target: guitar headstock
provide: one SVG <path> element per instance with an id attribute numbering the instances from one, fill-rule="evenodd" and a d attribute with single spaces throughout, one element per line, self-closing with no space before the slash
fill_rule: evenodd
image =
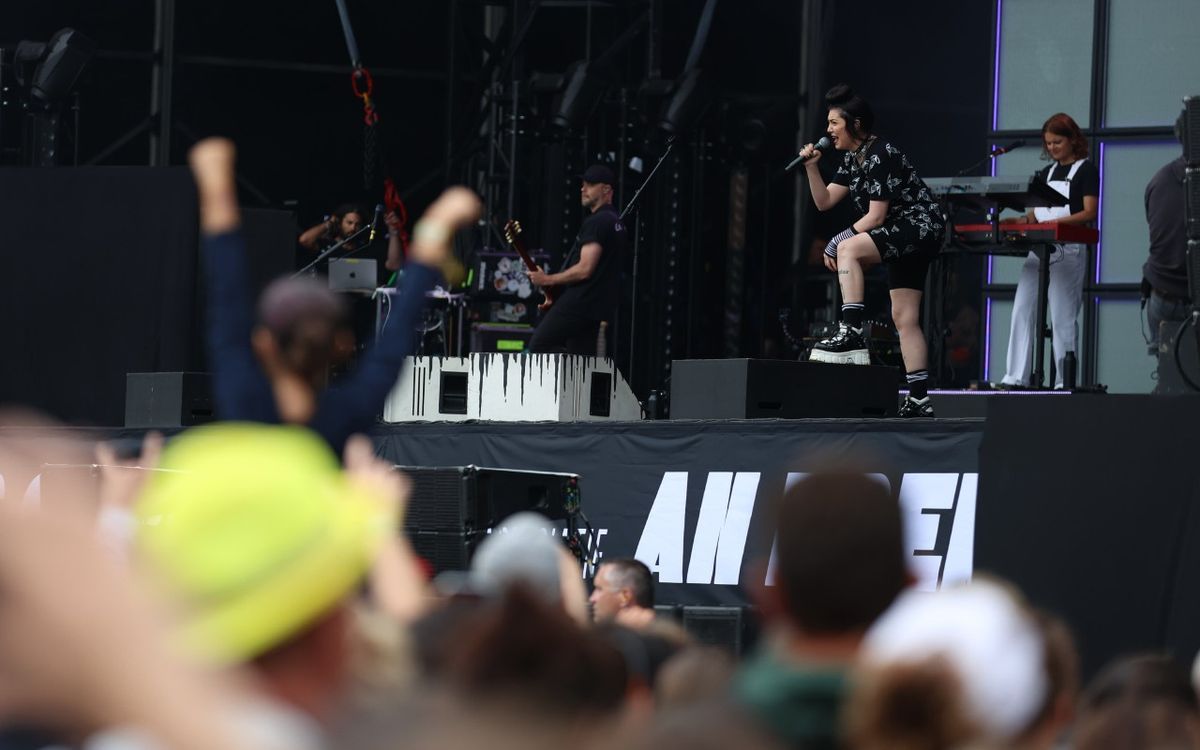
<path id="1" fill-rule="evenodd" d="M 522 232 L 522 228 L 519 220 L 513 219 L 509 219 L 504 226 L 503 232 L 506 239 L 510 244 L 515 244 Z"/>

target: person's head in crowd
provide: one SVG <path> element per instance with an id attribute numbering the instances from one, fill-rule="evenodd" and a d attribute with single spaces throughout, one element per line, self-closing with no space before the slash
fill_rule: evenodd
<path id="1" fill-rule="evenodd" d="M 593 583 L 593 590 L 589 599 L 594 619 L 600 623 L 615 622 L 631 627 L 641 627 L 654 620 L 654 581 L 649 568 L 642 562 L 629 558 L 620 558 L 606 561 L 597 568 Z"/>
<path id="2" fill-rule="evenodd" d="M 292 381 L 314 393 L 323 386 L 331 367 L 344 361 L 353 353 L 355 344 L 349 312 L 344 302 L 324 284 L 309 278 L 284 278 L 272 282 L 263 292 L 258 303 L 258 320 L 252 339 L 255 352 L 269 378 L 274 382 Z"/>
<path id="3" fill-rule="evenodd" d="M 488 600 L 454 630 L 457 647 L 446 654 L 442 681 L 465 705 L 506 710 L 569 722 L 615 718 L 624 705 L 629 673 L 620 651 L 602 637 L 585 629 L 545 595 L 518 582 L 505 587 L 499 597 Z"/>
<path id="4" fill-rule="evenodd" d="M 662 668 L 680 649 L 677 641 L 642 628 L 636 629 L 611 622 L 596 626 L 593 630 L 599 637 L 616 648 L 621 655 L 628 675 L 625 703 L 626 722 L 633 724 L 645 723 L 656 709 L 656 689 L 659 674 Z"/>
<path id="5" fill-rule="evenodd" d="M 346 677 L 348 607 L 377 549 L 395 526 L 395 500 L 348 478 L 323 440 L 303 428 L 227 423 L 192 429 L 169 444 L 137 508 L 141 524 L 136 541 L 137 558 L 152 582 L 182 611 L 178 642 L 195 656 L 215 665 L 247 664 L 255 668 L 272 696 L 316 718 L 327 716 Z"/>
<path id="6" fill-rule="evenodd" d="M 1045 649 L 1045 671 L 1048 681 L 1046 697 L 1040 710 L 1032 725 L 1022 737 L 1021 746 L 1029 749 L 1043 748 L 1047 750 L 1060 746 L 1064 735 L 1074 722 L 1080 689 L 1079 658 L 1072 634 L 1065 622 L 1050 613 L 1034 609 L 1033 617 L 1041 633 Z"/>
<path id="7" fill-rule="evenodd" d="M 708 703 L 719 699 L 727 693 L 735 670 L 735 661 L 727 650 L 714 646 L 693 646 L 678 651 L 660 668 L 655 685 L 655 694 L 658 707 L 662 710 L 671 710 Z"/>
<path id="8" fill-rule="evenodd" d="M 512 585 L 519 584 L 542 597 L 546 602 L 559 606 L 578 622 L 587 622 L 587 605 L 581 567 L 557 538 L 550 533 L 552 523 L 545 517 L 533 512 L 521 512 L 508 517 L 481 543 L 472 558 L 468 581 L 469 591 L 480 596 L 494 598 L 500 596 Z"/>
<path id="9" fill-rule="evenodd" d="M 1119 659 L 1102 670 L 1084 690 L 1071 746 L 1080 750 L 1133 750 L 1137 748 L 1200 748 L 1200 710 L 1187 671 L 1167 656 L 1144 654 Z"/>
<path id="10" fill-rule="evenodd" d="M 850 698 L 846 704 L 847 731 L 851 746 L 862 748 L 930 749 L 962 747 L 978 743 L 1004 747 L 1026 735 L 1045 706 L 1049 690 L 1043 634 L 1034 618 L 1009 589 L 994 582 L 977 582 L 932 593 L 908 591 L 877 621 L 864 640 Z"/>
<path id="11" fill-rule="evenodd" d="M 864 474 L 848 472 L 810 474 L 786 489 L 776 511 L 775 585 L 759 590 L 767 614 L 785 621 L 803 640 L 833 644 L 840 641 L 852 650 L 874 621 L 888 608 L 910 581 L 903 556 L 903 527 L 899 506 L 884 483 Z"/>

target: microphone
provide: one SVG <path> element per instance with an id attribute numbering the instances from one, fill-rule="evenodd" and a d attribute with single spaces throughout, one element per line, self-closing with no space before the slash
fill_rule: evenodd
<path id="1" fill-rule="evenodd" d="M 376 204 L 369 234 L 368 243 L 373 242 L 376 236 L 379 222 L 384 208 L 382 204 Z"/>
<path id="2" fill-rule="evenodd" d="M 827 136 L 822 136 L 817 143 L 813 146 L 815 151 L 824 151 L 829 149 L 832 147 L 832 143 Z M 803 156 L 798 156 L 785 167 L 785 172 L 790 171 L 804 160 Z"/>
<path id="3" fill-rule="evenodd" d="M 990 154 L 991 157 L 1000 156 L 1025 145 L 1025 139 L 1017 139 L 1006 146 L 993 149 Z"/>

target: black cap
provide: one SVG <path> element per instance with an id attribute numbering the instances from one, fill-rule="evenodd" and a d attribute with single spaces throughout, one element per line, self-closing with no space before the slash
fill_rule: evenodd
<path id="1" fill-rule="evenodd" d="M 585 182 L 596 184 L 606 184 L 612 187 L 617 183 L 613 172 L 608 166 L 601 164 L 593 164 L 584 171 L 579 177 Z"/>

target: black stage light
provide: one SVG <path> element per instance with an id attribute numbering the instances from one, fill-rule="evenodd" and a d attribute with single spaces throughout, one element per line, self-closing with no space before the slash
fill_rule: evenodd
<path id="1" fill-rule="evenodd" d="M 692 68 L 683 75 L 663 110 L 659 125 L 660 129 L 672 135 L 685 131 L 691 127 L 707 105 L 708 93 L 700 68 Z"/>
<path id="2" fill-rule="evenodd" d="M 34 73 L 31 85 L 31 91 L 34 96 L 46 102 L 52 102 L 65 98 L 70 92 L 80 74 L 95 53 L 96 47 L 95 42 L 74 29 L 64 28 L 55 33 L 46 46 L 44 58 Z"/>
<path id="3" fill-rule="evenodd" d="M 574 63 L 569 67 L 564 77 L 565 83 L 558 106 L 552 120 L 553 125 L 566 130 L 578 129 L 586 120 L 604 92 L 604 85 L 593 72 L 587 62 L 581 60 Z"/>

